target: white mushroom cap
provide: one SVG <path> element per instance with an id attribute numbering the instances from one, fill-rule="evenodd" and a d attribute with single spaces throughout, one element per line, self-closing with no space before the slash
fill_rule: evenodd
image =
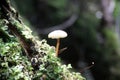
<path id="1" fill-rule="evenodd" d="M 48 38 L 56 39 L 63 38 L 67 37 L 67 33 L 65 31 L 61 30 L 57 30 L 53 31 L 48 34 Z"/>

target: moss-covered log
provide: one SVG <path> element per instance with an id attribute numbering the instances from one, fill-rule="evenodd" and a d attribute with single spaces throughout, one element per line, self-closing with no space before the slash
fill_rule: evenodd
<path id="1" fill-rule="evenodd" d="M 70 66 L 62 65 L 60 59 L 55 56 L 55 52 L 54 47 L 49 46 L 46 42 L 46 40 L 39 41 L 39 39 L 32 35 L 32 31 L 23 23 L 18 14 L 17 11 L 15 11 L 13 7 L 10 6 L 9 0 L 0 0 L 0 40 L 0 79 L 3 80 L 84 80 L 84 78 L 78 73 L 72 72 L 69 70 Z M 26 55 L 23 54 L 25 53 Z"/>

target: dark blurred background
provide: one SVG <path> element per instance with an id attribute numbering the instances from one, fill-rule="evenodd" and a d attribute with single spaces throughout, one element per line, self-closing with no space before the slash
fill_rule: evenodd
<path id="1" fill-rule="evenodd" d="M 68 64 L 70 63 L 73 67 L 75 71 L 79 72 L 88 80 L 120 80 L 120 28 L 120 0 L 11 0 L 13 5 L 18 11 L 23 18 L 22 18 L 25 23 L 32 29 L 34 34 L 38 35 L 41 39 L 46 39 L 48 43 L 52 46 L 56 46 L 56 40 L 48 39 L 47 34 L 48 36 L 48 33 L 54 30 L 61 29 L 67 32 L 68 33 L 68 37 L 63 39 L 61 39 L 60 49 L 67 47 L 67 49 L 60 54 L 59 55 L 59 59 L 60 57 L 63 62 L 63 63 Z M 92 64 L 94 61 L 94 65 Z"/>

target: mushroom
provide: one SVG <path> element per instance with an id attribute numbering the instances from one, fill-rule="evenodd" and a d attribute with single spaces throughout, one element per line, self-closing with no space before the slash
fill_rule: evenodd
<path id="1" fill-rule="evenodd" d="M 60 40 L 60 38 L 64 38 L 67 37 L 67 33 L 65 31 L 61 30 L 56 30 L 54 31 L 53 31 L 48 34 L 48 38 L 55 39 L 57 39 L 56 50 L 56 56 L 58 56 L 59 52 Z"/>

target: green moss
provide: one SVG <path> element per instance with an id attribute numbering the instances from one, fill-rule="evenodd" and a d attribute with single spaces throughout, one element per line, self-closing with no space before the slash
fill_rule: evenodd
<path id="1" fill-rule="evenodd" d="M 41 40 L 41 41 L 33 35 L 32 36 L 32 31 L 24 24 L 15 19 L 14 16 L 9 16 L 9 20 L 3 19 L 0 20 L 0 30 L 2 30 L 2 32 L 9 36 L 10 40 L 6 42 L 6 41 L 2 40 L 8 37 L 7 36 L 3 38 L 3 37 L 0 36 L 0 79 L 3 80 L 38 80 L 42 79 L 49 80 L 84 80 L 84 78 L 79 74 L 81 73 L 76 73 L 69 70 L 72 67 L 69 65 L 64 65 L 62 64 L 60 59 L 55 56 L 55 48 L 48 45 L 46 40 Z M 30 50 L 35 51 L 30 53 L 28 54 L 32 54 L 28 60 L 28 58 L 25 54 L 24 48 L 26 47 L 21 44 L 21 43 L 24 39 L 24 43 L 27 43 L 31 45 L 29 45 Z M 8 24 L 8 23 L 11 25 L 10 27 Z M 6 21 L 6 23 L 3 22 Z M 13 13 L 8 13 L 11 14 Z M 35 53 L 37 54 L 34 54 Z"/>
<path id="2" fill-rule="evenodd" d="M 27 78 L 27 80 L 29 80 L 31 79 L 32 74 L 29 73 L 31 73 L 33 68 L 32 69 L 31 64 L 28 60 L 27 57 L 26 57 L 21 54 L 22 52 L 20 44 L 17 42 L 12 42 L 4 43 L 0 38 L 0 79 L 5 80 L 19 80 L 21 79 L 26 80 L 25 78 Z"/>
<path id="3" fill-rule="evenodd" d="M 63 65 L 59 62 L 61 62 L 60 59 L 55 56 L 55 52 L 53 47 L 51 47 L 44 41 L 46 40 L 44 40 L 39 43 L 41 43 L 40 46 L 41 44 L 40 52 L 41 52 L 46 54 L 48 54 L 43 57 L 42 58 L 37 55 L 33 58 L 30 60 L 36 59 L 37 61 L 33 64 L 41 63 L 39 64 L 39 68 L 40 69 L 34 71 L 35 70 L 34 69 L 31 64 L 31 63 L 27 58 L 26 56 L 23 56 L 20 44 L 18 42 L 14 42 L 4 43 L 0 38 L 0 79 L 5 80 L 5 79 L 10 80 L 21 80 L 19 79 L 26 80 L 38 80 L 43 78 L 44 75 L 45 77 L 45 79 L 48 80 L 83 80 L 84 78 L 80 76 L 80 74 L 79 73 L 75 73 L 68 70 L 72 67 L 70 65 L 66 66 L 67 65 Z M 35 72 L 33 74 L 33 71 Z"/>

